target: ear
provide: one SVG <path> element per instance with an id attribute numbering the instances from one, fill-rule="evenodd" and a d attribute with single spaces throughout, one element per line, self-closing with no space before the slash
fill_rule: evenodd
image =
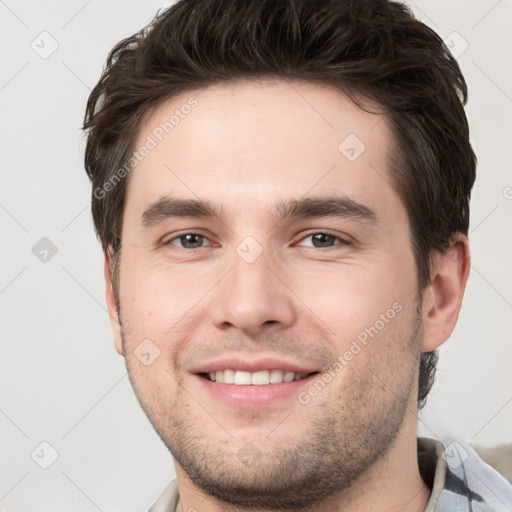
<path id="1" fill-rule="evenodd" d="M 470 268 L 470 255 L 468 238 L 460 233 L 454 242 L 444 254 L 437 253 L 433 259 L 430 283 L 424 292 L 423 301 L 423 324 L 424 328 L 422 344 L 421 348 L 423 352 L 430 352 L 437 348 L 449 338 L 453 331 L 459 314 Z"/>
<path id="2" fill-rule="evenodd" d="M 106 287 L 106 301 L 110 318 L 110 320 L 114 336 L 114 343 L 116 350 L 120 355 L 124 355 L 120 322 L 113 287 L 111 271 L 111 262 L 109 254 L 105 254 L 104 263 L 104 272 Z M 109 247 L 110 254 L 112 254 L 111 248 Z"/>

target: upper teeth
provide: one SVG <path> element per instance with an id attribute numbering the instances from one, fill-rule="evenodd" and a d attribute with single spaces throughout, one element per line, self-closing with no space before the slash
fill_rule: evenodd
<path id="1" fill-rule="evenodd" d="M 284 382 L 290 382 L 304 378 L 306 375 L 289 371 L 275 370 L 264 370 L 256 372 L 240 371 L 231 369 L 227 369 L 223 371 L 210 372 L 209 376 L 211 380 L 221 383 L 240 385 L 261 385 L 276 384 Z"/>

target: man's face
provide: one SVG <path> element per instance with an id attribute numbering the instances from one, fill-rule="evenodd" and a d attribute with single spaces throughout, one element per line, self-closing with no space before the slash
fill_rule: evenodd
<path id="1" fill-rule="evenodd" d="M 141 129 L 135 150 L 147 143 L 149 136 L 158 143 L 131 172 L 123 220 L 119 295 L 124 354 L 132 385 L 149 419 L 182 468 L 200 489 L 232 504 L 295 507 L 344 488 L 373 465 L 398 440 L 406 425 L 416 425 L 417 376 L 421 333 L 417 297 L 417 278 L 406 211 L 392 185 L 386 161 L 391 148 L 387 119 L 362 111 L 338 91 L 309 84 L 243 82 L 237 85 L 222 85 L 176 97 L 159 107 Z M 219 216 L 199 215 L 197 209 L 173 208 L 171 201 L 211 202 Z M 177 109 L 182 113 L 178 123 L 158 141 L 154 130 L 170 119 Z M 181 108 L 192 95 L 198 103 L 194 108 Z"/>

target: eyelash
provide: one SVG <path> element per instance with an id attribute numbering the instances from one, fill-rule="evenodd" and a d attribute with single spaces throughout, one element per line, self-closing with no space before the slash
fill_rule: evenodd
<path id="1" fill-rule="evenodd" d="M 321 234 L 326 235 L 335 239 L 340 243 L 331 246 L 319 247 L 309 246 L 305 246 L 314 249 L 330 249 L 334 248 L 338 246 L 344 246 L 351 245 L 350 241 L 342 237 L 338 234 L 334 232 L 328 230 L 312 231 L 304 236 L 298 241 L 301 242 L 310 237 Z M 206 240 L 209 239 L 205 236 L 195 232 L 186 232 L 181 234 L 174 237 L 168 241 L 163 243 L 164 247 L 165 246 L 175 245 L 172 242 L 188 235 L 193 235 L 201 237 Z M 176 246 L 179 250 L 180 249 L 187 251 L 191 251 L 199 249 L 204 248 L 204 246 L 193 248 L 187 248 Z"/>
<path id="2" fill-rule="evenodd" d="M 335 239 L 340 243 L 331 246 L 327 246 L 323 249 L 332 249 L 338 246 L 346 246 L 351 245 L 351 241 L 346 238 L 341 237 L 338 233 L 327 230 L 321 230 L 319 231 L 314 231 L 307 234 L 300 239 L 299 242 L 304 240 L 315 235 L 321 234 L 326 235 Z M 322 249 L 322 247 L 307 246 L 313 249 Z"/>

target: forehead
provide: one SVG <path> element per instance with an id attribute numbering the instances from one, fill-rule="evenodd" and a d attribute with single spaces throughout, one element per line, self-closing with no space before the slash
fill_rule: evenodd
<path id="1" fill-rule="evenodd" d="M 243 81 L 235 84 L 221 84 L 175 96 L 157 108 L 141 127 L 135 149 L 140 154 L 143 147 L 148 148 L 132 170 L 127 192 L 126 208 L 140 216 L 141 210 L 165 195 L 182 198 L 202 198 L 222 203 L 226 210 L 271 209 L 269 205 L 282 198 L 299 198 L 308 195 L 349 195 L 353 198 L 371 198 L 377 209 L 397 200 L 388 175 L 387 162 L 390 140 L 387 120 L 382 116 L 363 111 L 339 90 L 311 83 Z"/>

